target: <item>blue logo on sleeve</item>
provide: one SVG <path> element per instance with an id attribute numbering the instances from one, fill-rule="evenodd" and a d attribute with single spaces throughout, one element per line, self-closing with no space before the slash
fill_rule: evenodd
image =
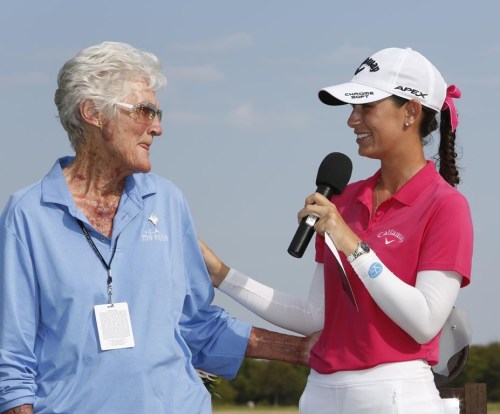
<path id="1" fill-rule="evenodd" d="M 379 276 L 382 273 L 383 267 L 380 262 L 375 262 L 371 264 L 368 271 L 368 276 L 371 278 L 375 278 Z"/>

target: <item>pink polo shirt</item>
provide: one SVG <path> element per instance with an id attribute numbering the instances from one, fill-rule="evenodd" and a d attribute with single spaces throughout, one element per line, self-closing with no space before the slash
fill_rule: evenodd
<path id="1" fill-rule="evenodd" d="M 349 185 L 341 195 L 333 197 L 333 201 L 352 230 L 373 249 L 384 264 L 397 276 L 410 285 L 415 286 L 417 272 L 425 270 L 455 271 L 463 276 L 462 287 L 470 283 L 473 242 L 472 220 L 468 203 L 463 195 L 447 183 L 438 173 L 433 162 L 428 161 L 426 165 L 394 195 L 379 206 L 374 216 L 370 219 L 372 208 L 372 191 L 380 175 L 380 171 L 370 178 Z M 379 308 L 342 254 L 342 261 L 359 307 L 359 312 L 343 290 L 339 270 L 334 257 L 326 245 L 322 236 L 316 236 L 316 261 L 325 265 L 325 327 L 311 354 L 311 367 L 321 373 L 365 369 L 384 363 L 423 359 L 434 365 L 438 360 L 439 335 L 424 345 L 419 344 L 399 327 Z"/>

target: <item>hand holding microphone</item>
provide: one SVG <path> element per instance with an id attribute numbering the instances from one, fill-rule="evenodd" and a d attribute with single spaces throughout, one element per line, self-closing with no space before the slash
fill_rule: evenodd
<path id="1" fill-rule="evenodd" d="M 350 178 L 352 171 L 352 162 L 345 154 L 334 152 L 326 156 L 320 165 L 317 176 L 316 182 L 317 188 L 316 192 L 322 195 L 328 199 L 334 194 L 339 194 L 343 192 Z M 296 232 L 288 249 L 288 253 L 293 256 L 298 258 L 302 257 L 314 233 L 314 226 L 319 217 L 312 215 L 308 215 L 302 219 Z"/>
<path id="2" fill-rule="evenodd" d="M 336 205 L 327 198 L 317 193 L 315 193 L 307 197 L 305 207 L 299 211 L 298 216 L 300 220 L 305 217 L 311 216 L 316 218 L 315 222 L 313 225 L 315 232 L 325 237 L 329 237 L 335 246 L 337 250 L 346 254 L 346 256 L 356 248 L 360 238 L 354 233 L 344 220 Z"/>

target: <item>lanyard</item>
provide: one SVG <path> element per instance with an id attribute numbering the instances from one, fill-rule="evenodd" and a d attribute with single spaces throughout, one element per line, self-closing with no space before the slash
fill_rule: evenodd
<path id="1" fill-rule="evenodd" d="M 89 244 L 94 251 L 101 262 L 106 269 L 108 274 L 107 281 L 108 304 L 113 306 L 112 293 L 112 279 L 111 264 L 115 255 L 119 236 L 117 238 L 115 244 L 110 261 L 107 263 L 93 241 L 87 229 L 84 225 L 82 221 L 78 219 L 76 219 L 84 234 Z"/>

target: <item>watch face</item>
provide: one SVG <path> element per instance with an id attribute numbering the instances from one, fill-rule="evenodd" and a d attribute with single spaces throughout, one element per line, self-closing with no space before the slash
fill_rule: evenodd
<path id="1" fill-rule="evenodd" d="M 360 242 L 359 247 L 366 253 L 370 252 L 370 247 L 364 242 Z"/>
<path id="2" fill-rule="evenodd" d="M 363 254 L 370 252 L 370 247 L 365 242 L 361 241 L 358 245 L 355 251 L 349 255 L 348 254 L 347 261 L 350 263 Z"/>

